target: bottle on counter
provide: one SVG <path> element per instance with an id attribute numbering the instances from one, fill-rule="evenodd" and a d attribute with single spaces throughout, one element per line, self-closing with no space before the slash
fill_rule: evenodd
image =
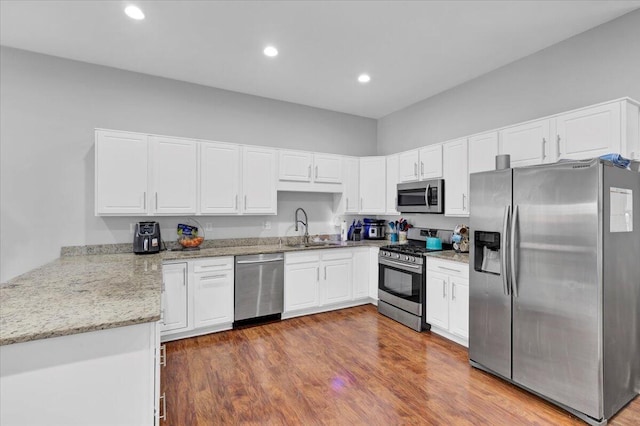
<path id="1" fill-rule="evenodd" d="M 343 220 L 341 224 L 341 226 L 340 237 L 342 242 L 346 242 L 347 240 L 348 227 L 347 226 L 346 220 Z"/>

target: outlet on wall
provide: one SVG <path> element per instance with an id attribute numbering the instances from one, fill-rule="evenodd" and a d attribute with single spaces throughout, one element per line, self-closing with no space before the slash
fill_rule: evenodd
<path id="1" fill-rule="evenodd" d="M 272 229 L 271 228 L 271 222 L 269 221 L 264 221 L 263 224 L 263 229 L 268 230 Z"/>
<path id="2" fill-rule="evenodd" d="M 205 231 L 208 232 L 213 232 L 213 224 L 211 223 L 205 223 Z"/>

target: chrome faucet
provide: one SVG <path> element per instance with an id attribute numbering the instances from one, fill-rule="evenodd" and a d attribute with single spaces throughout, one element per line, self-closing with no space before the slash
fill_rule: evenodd
<path id="1" fill-rule="evenodd" d="M 302 223 L 305 227 L 305 233 L 303 237 L 303 243 L 308 245 L 309 241 L 308 224 L 308 219 L 307 214 L 303 208 L 298 208 L 295 212 L 295 231 L 298 231 L 298 223 Z M 298 219 L 298 212 L 301 211 L 304 215 L 304 221 Z"/>

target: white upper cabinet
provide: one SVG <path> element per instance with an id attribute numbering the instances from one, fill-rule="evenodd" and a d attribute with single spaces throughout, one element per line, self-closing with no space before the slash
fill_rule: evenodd
<path id="1" fill-rule="evenodd" d="M 285 181 L 308 182 L 312 182 L 313 157 L 312 153 L 300 151 L 281 150 L 279 156 L 279 179 Z"/>
<path id="2" fill-rule="evenodd" d="M 244 146 L 242 152 L 243 188 L 242 211 L 245 214 L 277 214 L 277 166 L 278 160 L 276 151 L 272 149 L 255 147 Z"/>
<path id="3" fill-rule="evenodd" d="M 499 154 L 509 154 L 511 167 L 517 167 L 540 164 L 547 162 L 555 161 L 557 153 L 554 150 L 552 140 L 554 120 L 550 119 L 544 119 L 514 126 L 504 129 L 499 132 Z M 469 160 L 473 163 L 473 158 Z"/>
<path id="4" fill-rule="evenodd" d="M 391 155 L 386 157 L 386 215 L 396 215 L 400 213 L 396 210 L 397 200 L 397 186 L 399 179 L 399 155 Z"/>
<path id="5" fill-rule="evenodd" d="M 558 159 L 582 159 L 594 157 L 609 153 L 622 153 L 622 143 L 621 102 L 616 102 L 563 114 L 556 117 L 557 132 L 556 147 L 558 151 Z"/>
<path id="6" fill-rule="evenodd" d="M 419 168 L 420 180 L 434 179 L 441 178 L 443 173 L 442 144 L 436 144 L 419 149 Z"/>
<path id="7" fill-rule="evenodd" d="M 332 183 L 337 184 L 342 183 L 342 161 L 341 157 L 337 155 L 314 153 L 313 157 L 314 163 L 313 178 L 316 183 Z"/>
<path id="8" fill-rule="evenodd" d="M 359 209 L 360 213 L 371 214 L 385 214 L 386 190 L 386 157 L 362 157 L 360 160 L 360 192 Z"/>
<path id="9" fill-rule="evenodd" d="M 419 150 L 413 150 L 411 151 L 403 152 L 399 154 L 399 182 L 403 183 L 406 182 L 419 181 Z"/>
<path id="10" fill-rule="evenodd" d="M 468 143 L 468 160 L 469 174 L 473 173 L 487 171 L 495 169 L 495 156 L 498 155 L 498 132 L 490 132 L 487 133 L 470 137 Z"/>
<path id="11" fill-rule="evenodd" d="M 195 141 L 163 137 L 152 136 L 149 141 L 151 146 L 153 195 L 151 212 L 158 215 L 179 214 L 189 214 L 194 215 L 196 211 L 197 185 L 197 145 Z"/>
<path id="12" fill-rule="evenodd" d="M 341 202 L 343 207 L 339 210 L 345 213 L 356 213 L 359 211 L 360 193 L 360 163 L 358 158 L 354 157 L 345 157 L 343 160 L 345 181 L 343 194 Z"/>
<path id="13" fill-rule="evenodd" d="M 142 215 L 146 214 L 149 201 L 148 184 L 148 145 L 147 136 L 133 133 L 105 131 L 100 130 L 96 132 L 95 153 L 95 215 L 123 214 L 132 215 Z"/>
<path id="14" fill-rule="evenodd" d="M 469 216 L 468 193 L 468 147 L 467 138 L 448 142 L 443 145 L 443 175 L 445 183 L 444 193 L 445 195 L 445 216 Z"/>
<path id="15" fill-rule="evenodd" d="M 200 202 L 199 213 L 204 215 L 235 214 L 239 213 L 240 183 L 240 146 L 233 144 L 200 142 Z"/>

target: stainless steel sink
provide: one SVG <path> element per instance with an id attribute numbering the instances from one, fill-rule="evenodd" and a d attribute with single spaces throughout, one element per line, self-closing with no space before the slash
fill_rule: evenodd
<path id="1" fill-rule="evenodd" d="M 337 246 L 341 245 L 341 241 L 320 241 L 318 242 L 314 242 L 295 244 L 287 244 L 288 247 L 297 248 L 301 248 L 322 247 Z"/>

